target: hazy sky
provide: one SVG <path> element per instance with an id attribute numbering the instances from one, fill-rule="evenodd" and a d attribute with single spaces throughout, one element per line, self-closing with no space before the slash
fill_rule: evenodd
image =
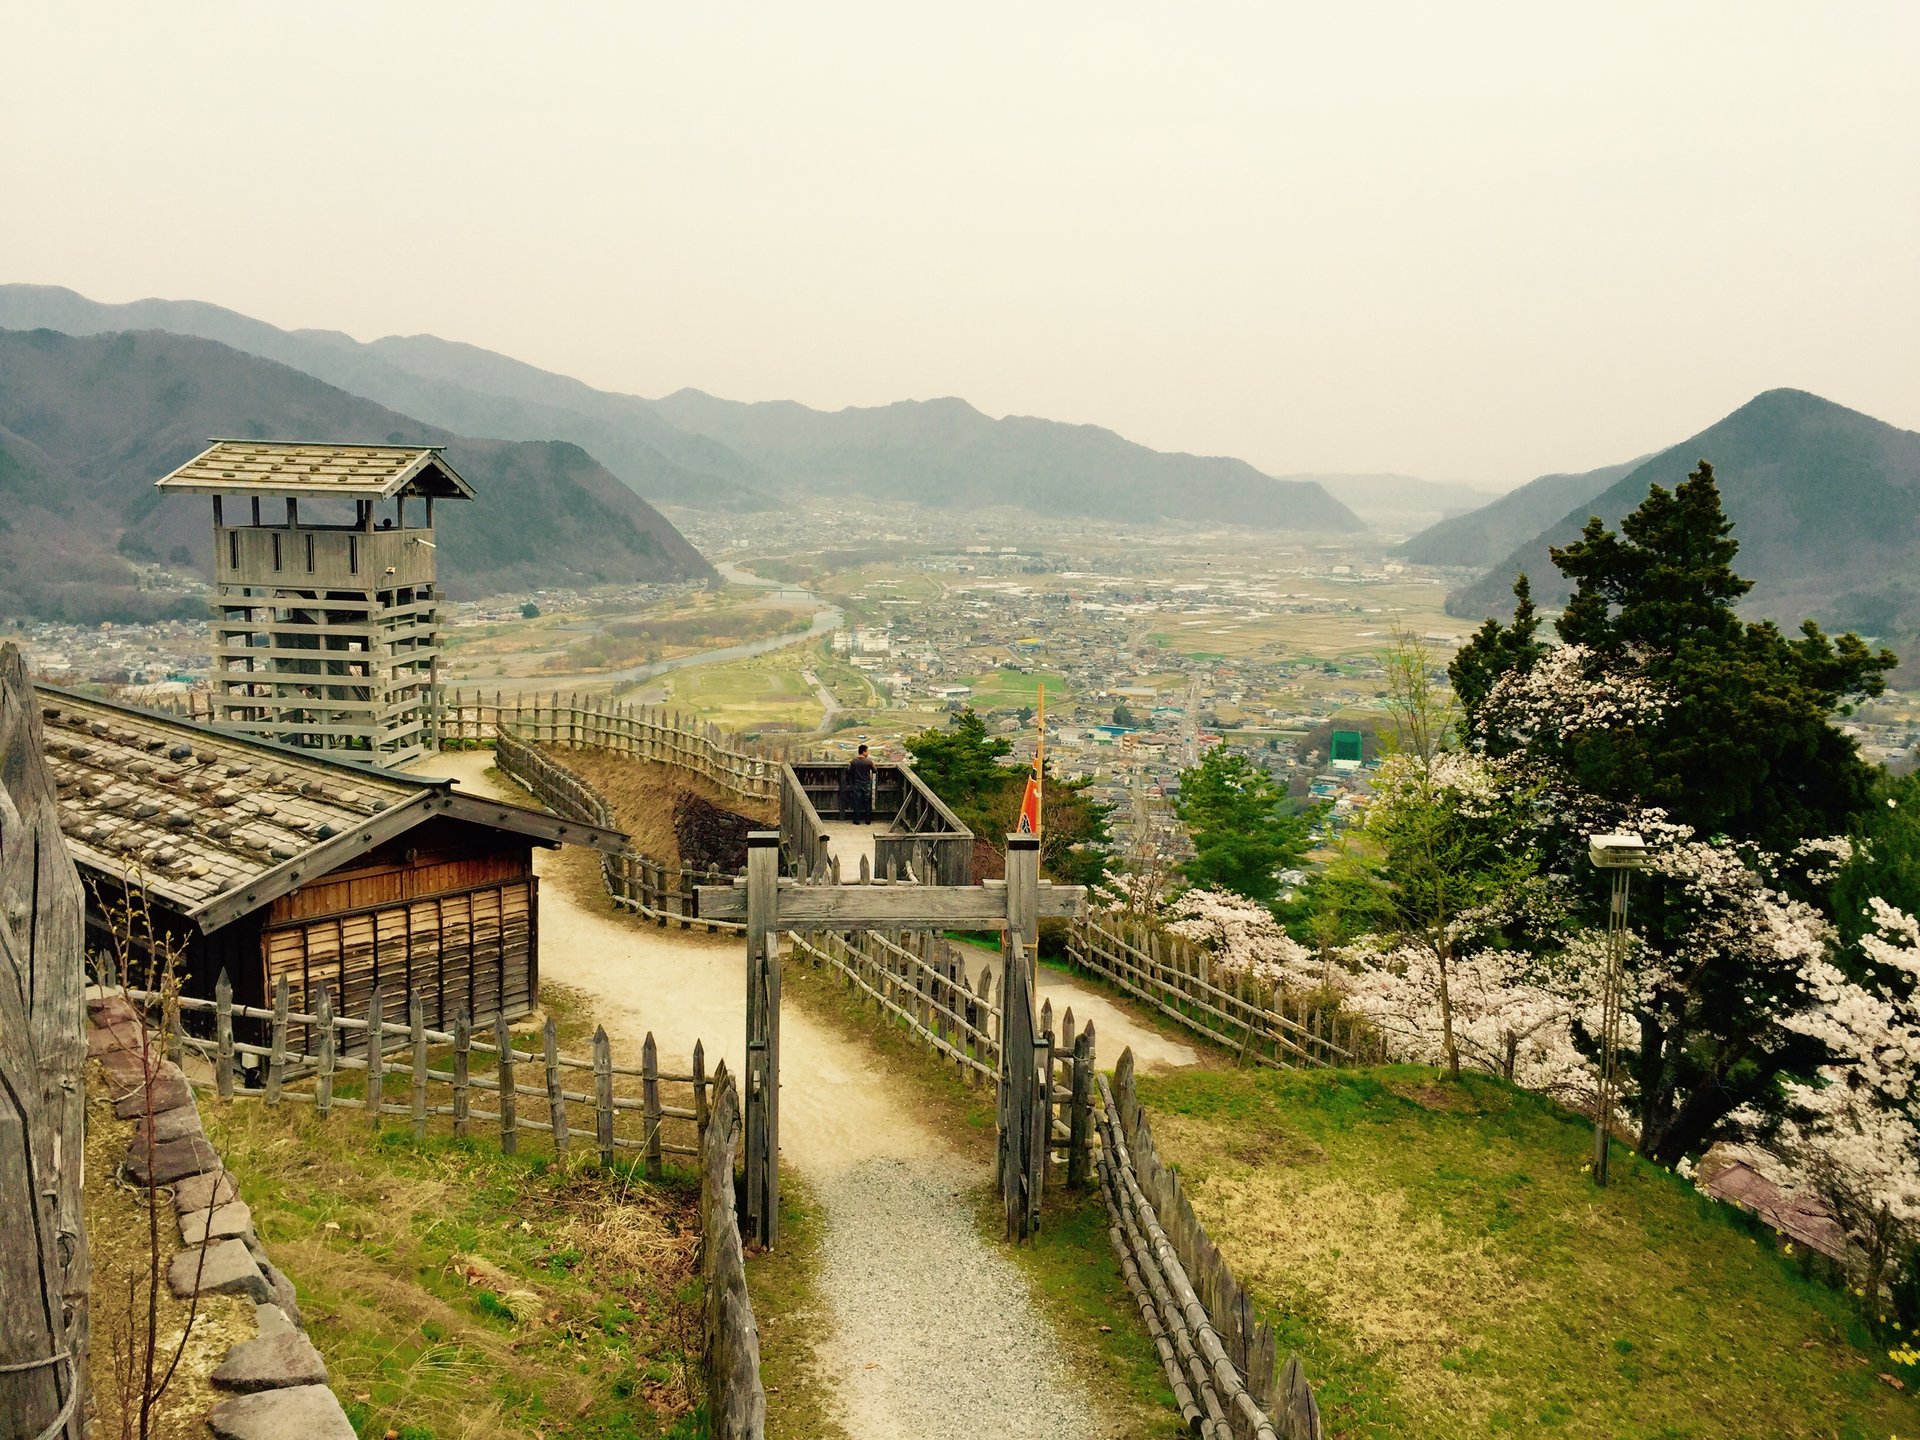
<path id="1" fill-rule="evenodd" d="M 1612 462 L 1684 438 L 1764 388 L 1793 385 L 1920 429 L 1920 4 L 1112 5 L 346 4 L 8 4 L 0 31 L 0 279 L 63 284 L 99 299 L 199 298 L 288 325 L 462 338 L 610 388 L 658 395 L 687 384 L 739 399 L 791 397 L 825 408 L 958 393 L 984 409 L 1106 424 L 1156 447 L 1239 454 L 1269 470 L 1389 469 L 1496 484 Z"/>

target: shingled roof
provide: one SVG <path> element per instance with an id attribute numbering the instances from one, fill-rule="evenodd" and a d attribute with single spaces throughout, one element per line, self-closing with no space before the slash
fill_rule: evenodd
<path id="1" fill-rule="evenodd" d="M 216 439 L 207 450 L 155 483 L 173 493 L 226 495 L 278 495 L 388 499 L 403 495 L 473 499 L 474 490 L 448 463 L 437 446 L 360 445 Z"/>
<path id="2" fill-rule="evenodd" d="M 118 879 L 134 872 L 152 900 L 193 920 L 209 933 L 438 814 L 506 829 L 548 844 L 579 843 L 609 851 L 621 849 L 627 837 L 613 831 L 453 790 L 453 782 L 381 769 L 39 685 L 46 759 L 57 781 L 60 826 L 77 865 Z"/>

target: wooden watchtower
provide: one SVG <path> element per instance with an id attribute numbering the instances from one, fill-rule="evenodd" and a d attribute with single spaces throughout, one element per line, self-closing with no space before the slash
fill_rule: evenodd
<path id="1" fill-rule="evenodd" d="M 346 752 L 375 765 L 398 767 L 437 747 L 438 618 L 433 511 L 435 499 L 473 499 L 474 491 L 435 447 L 215 440 L 205 452 L 156 483 L 164 492 L 212 495 L 214 528 L 213 722 L 301 748 Z"/>

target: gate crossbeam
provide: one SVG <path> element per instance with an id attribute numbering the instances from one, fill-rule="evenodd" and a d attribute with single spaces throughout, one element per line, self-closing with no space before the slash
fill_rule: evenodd
<path id="1" fill-rule="evenodd" d="M 811 884 L 778 876 L 779 832 L 757 831 L 748 835 L 748 875 L 728 886 L 698 886 L 698 912 L 702 918 L 747 921 L 746 1219 L 753 1238 L 771 1249 L 778 1235 L 779 932 L 813 930 L 1004 929 L 1007 959 L 1037 954 L 1036 931 L 1040 919 L 1076 919 L 1085 915 L 1085 888 L 1053 885 L 1039 880 L 1039 842 L 1033 835 L 1008 836 L 1007 879 L 974 886 L 927 885 L 889 881 L 837 885 Z M 1033 976 L 1023 964 L 1024 992 L 1030 995 Z"/>

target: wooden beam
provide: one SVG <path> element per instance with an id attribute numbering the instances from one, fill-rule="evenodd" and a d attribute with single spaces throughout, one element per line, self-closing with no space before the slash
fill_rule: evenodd
<path id="1" fill-rule="evenodd" d="M 806 886 L 783 884 L 778 888 L 773 929 L 831 928 L 930 929 L 946 927 L 995 928 L 1008 921 L 1008 894 L 1004 887 L 884 885 Z M 745 890 L 731 886 L 697 886 L 700 919 L 741 920 L 749 915 Z M 1037 917 L 1074 919 L 1085 915 L 1085 889 L 1081 886 L 1037 886 Z"/>
<path id="2" fill-rule="evenodd" d="M 0 887 L 0 1139 L 0 1296 L 0 1433 L 78 1438 L 85 1424 L 77 1391 L 87 1373 L 88 1299 L 91 1273 L 82 1203 L 86 1044 L 83 891 L 59 830 L 55 779 L 45 763 L 39 707 L 18 649 L 0 647 Z"/>

